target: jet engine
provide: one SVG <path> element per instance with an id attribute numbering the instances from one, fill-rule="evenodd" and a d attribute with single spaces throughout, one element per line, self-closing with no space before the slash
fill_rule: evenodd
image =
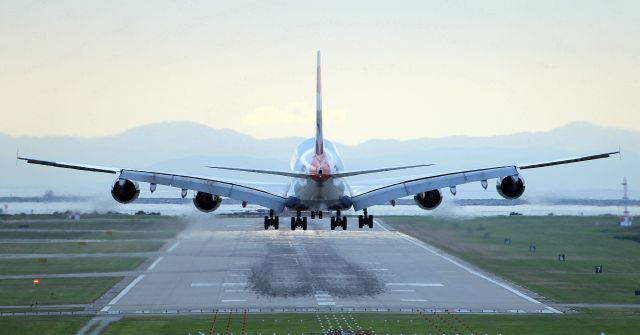
<path id="1" fill-rule="evenodd" d="M 513 177 L 509 176 L 498 179 L 496 186 L 497 191 L 503 198 L 508 199 L 517 199 L 523 194 L 525 189 L 524 180 L 519 176 Z"/>
<path id="2" fill-rule="evenodd" d="M 425 210 L 433 210 L 441 204 L 442 200 L 442 195 L 439 189 L 429 191 L 420 193 L 414 196 L 414 200 L 419 207 Z"/>
<path id="3" fill-rule="evenodd" d="M 116 179 L 113 183 L 111 190 L 112 197 L 118 202 L 124 204 L 129 203 L 137 199 L 139 195 L 140 191 L 138 183 L 134 181 L 123 179 Z"/>
<path id="4" fill-rule="evenodd" d="M 196 208 L 201 211 L 206 213 L 214 211 L 219 208 L 222 200 L 219 196 L 204 192 L 197 192 L 193 198 L 193 202 Z"/>

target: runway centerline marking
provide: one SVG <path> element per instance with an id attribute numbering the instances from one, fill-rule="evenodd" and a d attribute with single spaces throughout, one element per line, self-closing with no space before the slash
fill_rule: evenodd
<path id="1" fill-rule="evenodd" d="M 111 307 L 111 306 L 115 304 L 121 299 L 137 284 L 144 278 L 144 275 L 140 275 L 128 285 L 115 297 L 109 302 L 107 306 L 104 307 L 100 310 L 103 312 L 107 312 Z"/>
<path id="2" fill-rule="evenodd" d="M 425 302 L 428 300 L 424 299 L 401 299 L 401 301 L 406 302 Z"/>
<path id="3" fill-rule="evenodd" d="M 193 287 L 203 287 L 222 286 L 245 286 L 248 284 L 245 282 L 241 282 L 243 283 L 237 282 L 215 283 L 211 282 L 210 282 L 204 282 L 200 283 L 191 283 L 190 286 Z"/>
<path id="4" fill-rule="evenodd" d="M 406 292 L 408 293 L 415 292 L 415 290 L 407 289 L 397 289 L 393 290 L 390 291 L 394 292 Z"/>
<path id="5" fill-rule="evenodd" d="M 244 299 L 225 299 L 221 300 L 221 302 L 245 302 L 248 300 Z"/>
<path id="6" fill-rule="evenodd" d="M 421 287 L 444 287 L 444 284 L 440 283 L 386 283 L 387 286 L 402 286 Z"/>
<path id="7" fill-rule="evenodd" d="M 542 304 L 554 313 L 562 313 L 558 310 L 543 304 L 539 301 L 507 285 L 491 278 L 451 258 L 446 255 L 439 253 L 432 248 L 429 247 L 424 243 L 410 236 L 400 232 L 394 232 L 399 236 L 405 240 L 433 254 L 442 258 L 447 261 L 472 274 L 477 276 L 505 289 L 530 302 L 537 304 Z M 389 231 L 381 224 L 375 220 L 373 221 L 384 230 Z"/>
<path id="8" fill-rule="evenodd" d="M 179 240 L 178 242 L 174 243 L 167 251 L 169 253 L 173 252 L 173 250 L 175 250 L 180 244 Z"/>
<path id="9" fill-rule="evenodd" d="M 162 261 L 165 258 L 162 256 L 160 257 L 151 264 L 147 269 L 147 271 L 151 271 L 152 270 L 156 267 L 158 263 Z"/>

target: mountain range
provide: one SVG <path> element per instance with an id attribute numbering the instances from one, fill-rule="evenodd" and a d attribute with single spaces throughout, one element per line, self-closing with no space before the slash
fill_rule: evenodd
<path id="1" fill-rule="evenodd" d="M 17 148 L 21 156 L 98 165 L 158 170 L 238 180 L 248 179 L 266 181 L 282 180 L 281 178 L 207 169 L 203 165 L 216 165 L 278 170 L 288 170 L 291 156 L 297 145 L 303 138 L 290 137 L 261 140 L 227 129 L 217 129 L 194 123 L 176 122 L 152 124 L 131 129 L 113 136 L 89 138 L 52 136 L 48 137 L 36 137 L 0 135 L 0 167 L 3 172 L 0 181 L 0 196 L 15 195 L 36 195 L 48 190 L 61 194 L 109 196 L 109 187 L 113 176 L 29 165 L 15 160 Z M 439 138 L 424 138 L 406 141 L 377 139 L 353 146 L 336 143 L 348 170 L 426 163 L 435 163 L 435 166 L 359 178 L 358 180 L 375 178 L 382 184 L 386 178 L 433 174 L 445 171 L 460 170 L 518 163 L 528 163 L 617 150 L 622 147 L 622 160 L 616 157 L 603 160 L 527 171 L 523 174 L 527 188 L 526 197 L 560 197 L 609 199 L 621 196 L 621 180 L 628 176 L 632 197 L 639 197 L 640 173 L 640 132 L 615 128 L 606 128 L 587 123 L 574 123 L 545 132 L 529 132 L 487 137 L 454 136 Z M 495 191 L 485 191 L 476 184 L 457 188 L 459 197 L 497 198 Z M 176 196 L 180 192 L 168 189 L 163 192 L 174 192 Z M 352 131 L 364 131 L 361 127 Z"/>

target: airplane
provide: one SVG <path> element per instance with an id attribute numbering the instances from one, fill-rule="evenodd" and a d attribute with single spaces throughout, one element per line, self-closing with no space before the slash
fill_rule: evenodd
<path id="1" fill-rule="evenodd" d="M 185 198 L 189 190 L 195 191 L 193 205 L 202 212 L 212 212 L 219 208 L 223 197 L 242 201 L 243 208 L 250 203 L 269 209 L 269 215 L 264 216 L 264 229 L 279 229 L 280 220 L 278 215 L 286 210 L 291 214 L 291 230 L 298 228 L 307 229 L 307 217 L 302 213 L 309 213 L 312 219 L 322 219 L 324 211 L 335 212 L 330 221 L 330 229 L 335 230 L 338 226 L 347 231 L 347 217 L 341 212 L 350 209 L 364 214 L 358 216 L 358 226 L 373 228 L 373 215 L 368 214 L 367 208 L 376 205 L 395 204 L 396 199 L 412 196 L 419 207 L 426 210 L 433 210 L 441 204 L 443 197 L 441 189 L 449 188 L 451 193 L 455 195 L 457 185 L 479 182 L 485 190 L 488 186 L 488 180 L 496 179 L 496 190 L 504 199 L 517 199 L 525 192 L 525 184 L 520 171 L 531 169 L 606 158 L 621 151 L 611 152 L 534 164 L 500 166 L 407 178 L 359 193 L 354 192 L 347 179 L 353 176 L 424 167 L 433 164 L 426 164 L 355 171 L 345 170 L 340 156 L 333 143 L 323 138 L 321 74 L 320 51 L 317 51 L 316 100 L 316 113 L 315 136 L 304 141 L 295 150 L 290 171 L 277 171 L 217 166 L 207 166 L 214 169 L 290 177 L 289 182 L 279 184 L 278 190 L 268 190 L 250 181 L 238 182 L 202 177 L 136 169 L 106 167 L 44 160 L 22 157 L 16 157 L 31 164 L 111 174 L 116 176 L 111 188 L 112 197 L 118 202 L 126 204 L 136 200 L 140 192 L 139 183 L 149 183 L 150 191 L 154 192 L 158 184 L 181 189 L 181 196 Z"/>

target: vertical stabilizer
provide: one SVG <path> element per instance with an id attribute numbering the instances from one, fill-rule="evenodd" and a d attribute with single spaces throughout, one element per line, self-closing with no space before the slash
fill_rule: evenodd
<path id="1" fill-rule="evenodd" d="M 316 102 L 316 130 L 315 141 L 316 139 L 315 147 L 315 151 L 317 155 L 323 154 L 323 143 L 322 120 L 322 101 L 321 78 L 321 63 L 320 52 L 318 49 L 317 54 L 317 79 Z"/>

